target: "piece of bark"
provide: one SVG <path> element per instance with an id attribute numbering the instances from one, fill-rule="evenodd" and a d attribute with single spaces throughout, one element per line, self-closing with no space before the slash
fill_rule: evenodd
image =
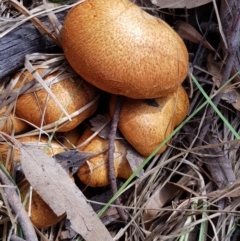
<path id="1" fill-rule="evenodd" d="M 42 35 L 37 29 L 31 22 L 28 22 L 18 27 L 14 30 L 0 39 L 0 85 L 4 83 L 5 77 L 11 74 L 19 68 L 23 67 L 25 58 L 25 55 L 37 52 L 46 53 L 53 53 L 62 51 L 54 42 L 47 37 Z M 68 11 L 64 11 L 56 14 L 61 23 L 63 22 Z M 39 18 L 48 28 L 52 30 L 48 17 Z"/>

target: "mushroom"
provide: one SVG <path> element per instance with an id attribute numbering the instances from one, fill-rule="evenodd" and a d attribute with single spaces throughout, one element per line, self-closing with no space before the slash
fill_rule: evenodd
<path id="1" fill-rule="evenodd" d="M 38 228 L 47 228 L 55 224 L 61 220 L 65 215 L 65 214 L 58 216 L 54 213 L 47 203 L 38 195 L 36 191 L 32 190 L 31 209 L 31 214 L 30 218 L 32 223 Z M 21 198 L 23 202 L 25 198 L 30 187 L 30 183 L 26 180 L 23 180 L 19 185 L 19 189 L 21 194 Z M 29 199 L 28 199 L 25 207 L 26 211 L 28 210 L 29 206 Z"/>
<path id="2" fill-rule="evenodd" d="M 79 149 L 81 151 L 96 153 L 96 155 L 85 162 L 82 167 L 78 170 L 77 175 L 82 182 L 86 185 L 94 187 L 98 187 L 105 186 L 109 184 L 108 170 L 108 163 L 107 165 L 108 157 L 108 140 L 102 138 L 96 135 L 87 145 Z M 115 175 L 122 178 L 127 179 L 130 177 L 133 172 L 126 158 L 127 150 L 126 146 L 119 140 L 115 140 L 114 145 L 115 145 L 114 158 Z M 86 129 L 79 141 L 78 144 L 79 145 L 89 138 L 94 132 L 89 129 Z"/>
<path id="3" fill-rule="evenodd" d="M 45 150 L 46 149 L 46 153 L 51 156 L 52 156 L 65 151 L 66 150 L 55 141 L 51 141 L 51 143 L 48 143 L 48 138 L 44 136 L 42 136 L 39 140 L 39 136 L 28 136 L 17 139 L 17 140 L 22 143 L 27 144 L 33 144 L 38 145 L 41 149 Z M 20 152 L 18 149 L 14 148 L 12 149 L 11 158 L 7 164 L 7 159 L 8 153 L 10 146 L 8 143 L 3 143 L 5 144 L 0 144 L 0 159 L 3 163 L 6 166 L 7 170 L 11 172 L 11 169 L 18 163 L 20 163 Z"/>
<path id="4" fill-rule="evenodd" d="M 150 15 L 134 4 L 127 0 L 87 0 L 71 9 L 65 20 L 62 31 L 62 46 L 66 57 L 73 69 L 87 81 L 98 88 L 111 93 L 125 96 L 136 99 L 147 99 L 156 98 L 167 95 L 177 90 L 178 86 L 182 83 L 186 76 L 188 71 L 188 52 L 182 40 L 172 28 L 166 23 L 160 19 Z"/>
<path id="5" fill-rule="evenodd" d="M 186 116 L 188 112 L 189 108 L 189 102 L 187 94 L 183 87 L 180 85 L 178 91 L 163 97 L 158 98 L 154 100 L 146 101 L 148 100 L 141 100 L 131 99 L 126 97 L 124 98 L 120 112 L 119 122 L 118 126 L 123 135 L 126 139 L 138 152 L 144 156 L 149 156 L 166 137 L 172 132 L 175 127 L 181 123 Z M 116 100 L 116 96 L 112 96 L 110 103 L 110 114 L 113 115 Z M 166 144 L 158 151 L 157 155 L 161 153 L 166 149 Z"/>
<path id="6" fill-rule="evenodd" d="M 20 95 L 16 103 L 16 114 L 20 117 L 32 123 L 37 126 L 41 126 L 42 118 L 44 119 L 43 124 L 48 124 L 56 122 L 62 118 L 62 112 L 58 106 L 45 90 L 41 89 L 36 91 L 32 93 L 28 93 Z M 65 79 L 57 83 L 52 84 L 51 90 L 56 97 L 62 105 L 67 110 L 69 114 L 71 114 L 83 107 L 95 99 L 98 94 L 98 90 L 97 89 L 80 78 L 74 80 L 71 78 L 65 78 Z M 94 113 L 98 105 L 98 101 L 96 101 L 85 110 L 83 112 L 72 118 L 72 121 L 66 123 L 56 130 L 59 132 L 62 132 L 72 130 L 84 120 L 88 117 Z M 23 80 L 25 80 L 25 84 L 33 80 L 35 78 L 28 71 L 24 71 L 26 72 L 22 73 L 16 86 L 17 88 L 21 85 Z M 60 73 L 54 72 L 44 77 L 44 81 L 51 79 L 55 77 Z M 43 73 L 44 69 L 37 69 L 39 74 Z"/>
<path id="7" fill-rule="evenodd" d="M 28 125 L 23 121 L 21 120 L 16 116 L 11 113 L 7 114 L 7 108 L 5 105 L 0 111 L 0 131 L 4 132 L 8 134 L 10 134 L 13 130 L 15 134 L 16 133 L 20 132 L 26 129 Z"/>
<path id="8" fill-rule="evenodd" d="M 81 136 L 83 131 L 82 132 L 81 125 L 79 126 L 78 126 L 74 129 L 67 132 L 62 133 L 59 137 L 58 135 L 58 139 L 60 138 L 62 145 L 67 149 L 72 149 L 76 147 L 79 140 Z"/>

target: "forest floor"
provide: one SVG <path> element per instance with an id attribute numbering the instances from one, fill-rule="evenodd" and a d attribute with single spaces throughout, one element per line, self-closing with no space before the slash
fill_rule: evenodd
<path id="1" fill-rule="evenodd" d="M 35 108 L 27 103 L 33 103 L 39 89 L 43 88 L 50 89 L 42 84 L 44 78 L 35 70 L 43 68 L 46 74 L 58 72 L 58 76 L 53 78 L 53 85 L 62 80 L 79 78 L 69 66 L 61 49 L 61 35 L 60 30 L 66 13 L 62 16 L 54 14 L 68 11 L 72 4 L 64 5 L 38 0 L 29 0 L 21 1 L 11 0 L 0 2 L 0 73 L 1 88 L 0 93 L 0 156 L 1 160 L 0 179 L 0 240 L 42 240 L 46 241 L 61 240 L 98 240 L 153 241 L 162 240 L 200 241 L 213 240 L 235 241 L 240 240 L 239 216 L 240 190 L 240 153 L 239 149 L 240 131 L 240 93 L 239 89 L 240 77 L 240 2 L 236 0 L 206 1 L 198 1 L 199 6 L 191 6 L 193 1 L 154 1 L 156 5 L 144 0 L 139 5 L 150 14 L 167 22 L 180 36 L 186 45 L 189 57 L 188 75 L 182 84 L 188 95 L 190 105 L 187 117 L 158 145 L 158 150 L 166 145 L 166 149 L 161 155 L 156 155 L 157 151 L 146 157 L 141 156 L 126 143 L 128 164 L 120 164 L 118 177 L 116 181 L 117 189 L 113 187 L 115 181 L 105 181 L 116 178 L 107 169 L 108 148 L 101 150 L 94 150 L 82 147 L 99 137 L 105 147 L 110 127 L 110 120 L 106 114 L 111 96 L 107 93 L 97 94 L 80 108 L 74 109 L 76 115 L 91 107 L 93 108 L 82 124 L 71 131 L 57 131 L 56 123 L 45 123 L 46 119 L 39 120 L 40 125 L 16 116 L 21 97 L 32 91 L 32 97 L 21 104 L 24 113 L 28 113 L 35 118 L 44 116 L 48 108 L 43 108 L 43 113 L 37 113 L 40 98 Z M 100 185 L 98 178 L 96 187 L 90 187 L 95 177 L 84 176 L 80 181 L 78 168 L 86 167 L 86 161 L 101 155 L 105 167 L 96 175 L 108 184 Z M 8 60 L 15 55 L 10 50 L 21 42 L 23 50 L 25 41 L 35 40 L 38 52 L 32 52 L 30 48 L 16 53 L 16 64 Z M 31 32 L 33 39 L 27 38 L 26 19 L 36 13 L 35 18 L 31 18 L 32 23 L 44 36 L 37 43 L 35 33 Z M 16 84 L 19 78 L 17 72 L 28 79 L 36 79 L 35 85 Z M 50 29 L 43 24 L 41 16 L 45 13 L 47 8 L 49 13 L 47 20 L 51 25 Z M 54 101 L 62 101 L 62 96 L 57 94 L 64 92 L 64 88 L 56 90 Z M 41 50 L 44 39 L 51 42 L 51 46 Z M 57 165 L 49 165 L 53 155 L 62 168 Z M 122 152 L 115 149 L 114 158 L 121 158 Z M 118 131 L 115 138 L 125 143 L 122 135 Z M 57 120 L 57 125 L 64 123 L 71 117 Z M 1 68 L 6 63 L 10 69 L 5 73 Z M 60 106 L 57 102 L 51 111 L 55 113 Z M 13 45 L 5 41 L 7 36 L 11 36 Z M 48 155 L 38 149 L 33 149 L 36 145 L 41 147 Z M 16 134 L 17 121 L 22 125 Z M 28 78 L 26 70 L 35 75 Z M 48 92 L 53 100 L 51 90 L 43 90 Z M 27 217 L 23 204 L 31 219 Z M 128 174 L 129 164 L 132 170 Z M 175 9 L 174 4 L 180 4 Z M 101 103 L 96 107 L 96 102 Z M 88 171 L 88 176 L 93 170 Z"/>

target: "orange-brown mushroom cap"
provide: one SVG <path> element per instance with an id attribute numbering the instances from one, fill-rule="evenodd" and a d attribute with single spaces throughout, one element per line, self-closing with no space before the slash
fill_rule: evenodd
<path id="1" fill-rule="evenodd" d="M 8 134 L 10 134 L 13 130 L 15 134 L 16 133 L 20 132 L 24 130 L 28 127 L 27 123 L 18 118 L 17 116 L 11 113 L 8 115 L 6 115 L 6 112 L 7 108 L 5 105 L 0 111 L 0 131 L 4 132 Z"/>
<path id="2" fill-rule="evenodd" d="M 103 2 L 102 0 L 88 0 L 73 8 L 68 14 L 65 20 L 62 31 L 62 46 L 67 59 L 75 71 L 87 81 L 99 88 L 108 92 L 137 99 L 153 98 L 157 98 L 175 91 L 185 78 L 188 70 L 188 52 L 182 40 L 172 28 L 162 20 L 152 16 L 145 12 L 136 5 L 127 0 L 107 0 Z"/>
<path id="3" fill-rule="evenodd" d="M 52 98 L 48 96 L 48 94 L 45 89 L 41 89 L 32 93 L 28 93 L 20 95 L 16 103 L 16 114 L 20 117 L 30 122 L 37 126 L 41 126 L 43 117 L 43 124 L 50 124 L 59 120 L 64 117 L 61 110 Z M 80 78 L 75 79 L 67 78 L 59 82 L 51 85 L 51 90 L 55 96 L 70 115 L 76 111 L 83 107 L 93 100 L 97 96 L 99 91 L 94 87 Z M 94 113 L 98 105 L 98 101 L 95 101 L 94 103 L 81 113 L 71 119 L 73 120 L 68 122 L 61 127 L 56 130 L 60 132 L 68 131 L 73 129 L 88 117 Z M 34 79 L 34 77 L 28 71 L 24 71 L 26 72 L 22 73 L 16 86 L 18 88 L 26 76 L 26 84 Z M 55 72 L 46 76 L 44 79 L 45 80 L 55 77 L 59 73 Z M 38 69 L 38 73 L 42 73 L 45 69 Z"/>
<path id="4" fill-rule="evenodd" d="M 109 184 L 108 168 L 108 140 L 102 138 L 96 135 L 88 144 L 79 150 L 89 152 L 96 153 L 100 153 L 99 154 L 91 158 L 78 170 L 77 174 L 80 180 L 86 185 L 94 187 L 98 187 L 105 186 Z M 119 140 L 115 140 L 114 144 L 115 146 L 114 157 L 114 161 L 115 175 L 122 178 L 126 179 L 130 177 L 133 172 L 126 158 L 127 150 L 126 146 Z M 90 129 L 86 129 L 79 141 L 78 145 L 82 143 L 94 133 Z"/>
<path id="5" fill-rule="evenodd" d="M 181 85 L 177 91 L 167 96 L 155 99 L 157 105 L 151 105 L 145 100 L 139 100 L 127 98 L 124 98 L 121 109 L 120 114 L 120 119 L 118 125 L 120 130 L 126 139 L 138 152 L 144 156 L 150 155 L 165 138 L 168 137 L 175 127 L 181 123 L 186 116 L 188 112 L 189 108 L 189 102 L 188 97 L 185 91 Z M 114 95 L 110 102 L 110 114 L 113 115 L 116 99 Z M 158 152 L 158 154 L 162 153 L 166 148 L 165 144 Z"/>

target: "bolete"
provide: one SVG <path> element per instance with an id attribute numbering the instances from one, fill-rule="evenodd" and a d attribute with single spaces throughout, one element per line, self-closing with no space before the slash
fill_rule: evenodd
<path id="1" fill-rule="evenodd" d="M 78 171 L 77 174 L 80 180 L 86 185 L 94 187 L 98 187 L 105 186 L 109 184 L 108 170 L 108 140 L 102 138 L 96 135 L 87 145 L 79 149 L 81 151 L 91 152 L 97 156 L 88 159 L 84 164 Z M 115 140 L 114 144 L 115 146 L 114 157 L 114 161 L 115 173 L 116 177 L 120 177 L 126 179 L 130 177 L 133 172 L 126 158 L 127 150 L 126 146 L 119 140 Z M 79 145 L 89 138 L 93 133 L 90 129 L 86 129 L 79 141 L 78 144 Z"/>
<path id="2" fill-rule="evenodd" d="M 15 115 L 11 113 L 7 113 L 7 108 L 5 105 L 0 111 L 0 131 L 4 132 L 8 134 L 10 134 L 13 130 L 15 134 L 16 133 L 20 132 L 26 129 L 28 125 L 27 124 L 27 123 L 21 120 Z"/>
<path id="3" fill-rule="evenodd" d="M 123 101 L 120 113 L 120 119 L 118 125 L 120 130 L 126 139 L 138 152 L 144 156 L 149 156 L 155 149 L 173 130 L 173 129 L 183 121 L 187 114 L 189 109 L 189 102 L 187 94 L 183 87 L 180 85 L 178 91 L 163 97 L 157 98 L 154 100 L 140 100 L 132 99 L 125 97 Z M 116 100 L 116 96 L 112 96 L 110 103 L 110 114 L 113 115 Z M 166 149 L 166 145 L 159 150 L 158 154 L 162 153 Z"/>
<path id="4" fill-rule="evenodd" d="M 39 196 L 37 192 L 33 190 L 32 192 L 31 205 L 31 214 L 30 218 L 32 223 L 38 228 L 47 228 L 55 224 L 61 220 L 65 215 L 65 214 L 58 216 L 54 213 L 47 203 Z M 26 179 L 19 184 L 19 188 L 21 195 L 22 201 L 24 201 L 27 194 L 29 190 L 30 186 L 29 182 Z M 30 203 L 28 198 L 26 205 L 26 211 L 28 211 L 29 205 Z"/>
<path id="5" fill-rule="evenodd" d="M 178 86 L 182 83 L 186 76 L 188 71 L 188 52 L 182 40 L 174 30 L 166 23 L 160 19 L 150 15 L 128 0 L 86 0 L 86 1 L 72 8 L 68 14 L 65 20 L 62 31 L 62 46 L 66 57 L 73 69 L 87 81 L 98 88 L 111 93 L 125 96 L 136 99 L 145 99 L 156 98 L 167 95 L 177 90 Z"/>
<path id="6" fill-rule="evenodd" d="M 61 110 L 55 102 L 48 94 L 45 89 L 41 89 L 32 93 L 28 93 L 20 95 L 16 103 L 16 114 L 20 117 L 24 119 L 37 126 L 41 126 L 42 120 L 43 117 L 43 124 L 50 124 L 56 122 L 66 115 L 63 115 Z M 67 78 L 59 82 L 52 84 L 51 90 L 56 97 L 69 114 L 69 115 L 73 113 L 86 105 L 90 102 L 94 100 L 98 94 L 98 90 L 94 87 L 79 77 L 78 79 Z M 56 130 L 62 132 L 68 131 L 73 129 L 88 117 L 94 113 L 98 105 L 98 101 L 96 101 L 81 113 L 74 117 L 73 119 Z M 26 71 L 22 73 L 16 86 L 19 87 L 24 79 L 26 84 L 34 79 L 33 75 Z M 48 75 L 43 79 L 46 81 L 52 79 L 58 75 L 58 71 Z M 43 73 L 44 69 L 38 69 L 39 74 Z"/>

